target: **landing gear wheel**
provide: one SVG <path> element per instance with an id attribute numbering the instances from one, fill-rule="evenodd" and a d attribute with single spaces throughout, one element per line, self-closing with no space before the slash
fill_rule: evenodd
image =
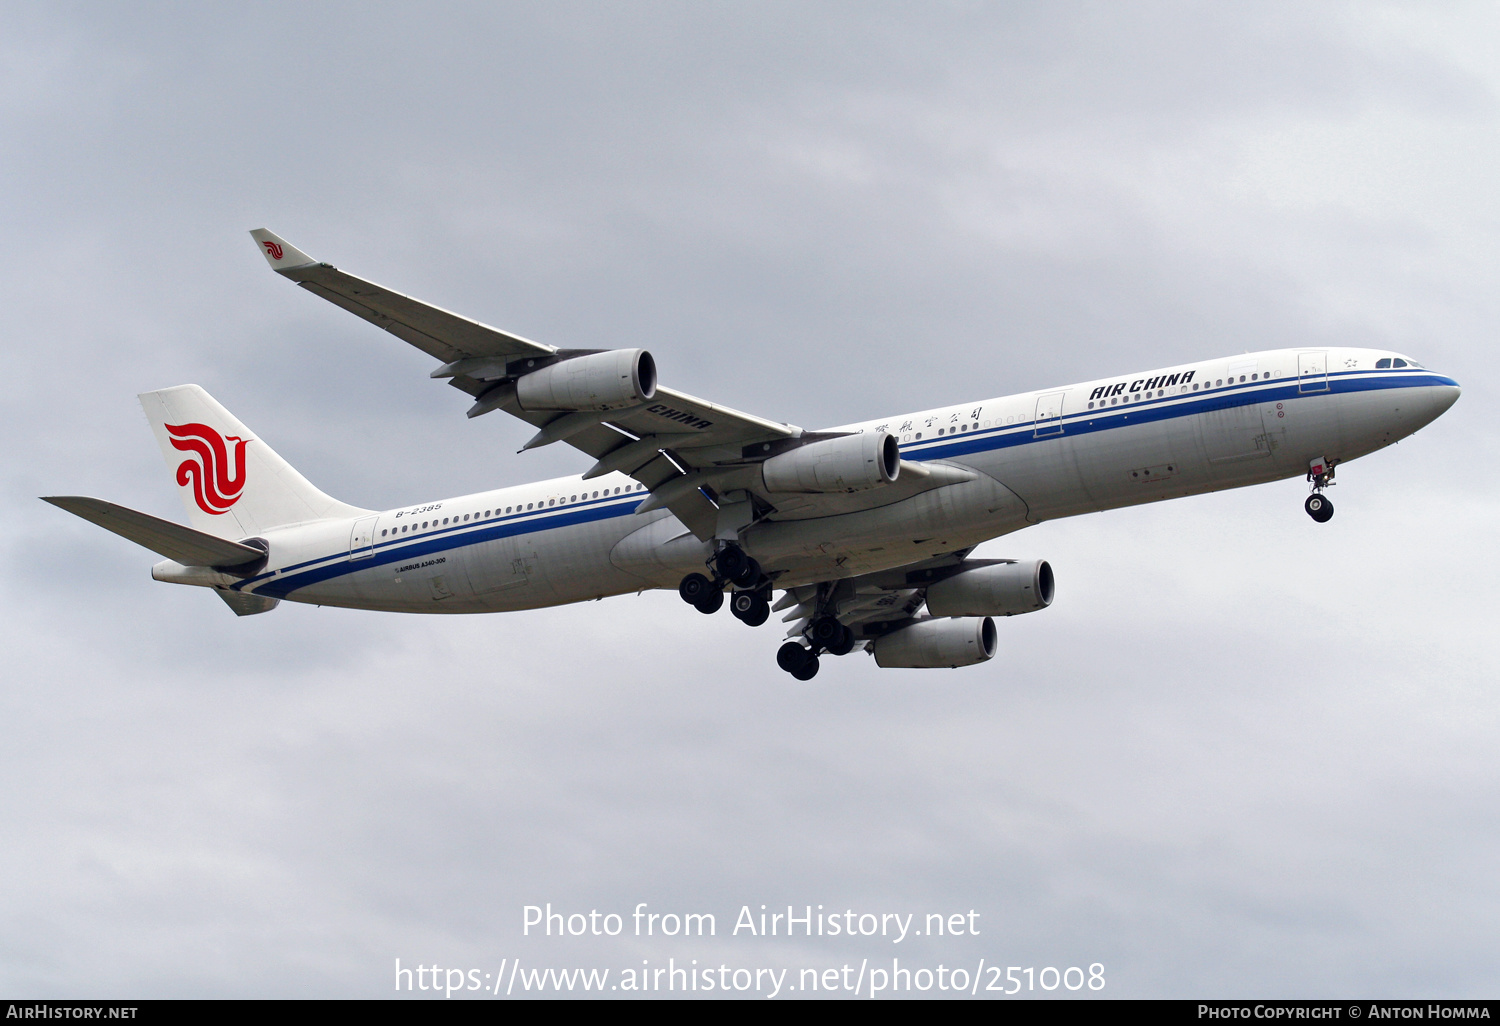
<path id="1" fill-rule="evenodd" d="M 781 646 L 777 653 L 777 662 L 779 667 L 789 673 L 796 673 L 811 656 L 811 651 L 795 641 L 788 641 Z"/>
<path id="2" fill-rule="evenodd" d="M 1322 494 L 1314 493 L 1307 498 L 1304 508 L 1310 517 L 1319 523 L 1326 523 L 1333 517 L 1334 508 L 1330 500 Z"/>
<path id="3" fill-rule="evenodd" d="M 724 604 L 724 591 L 715 588 L 693 605 L 703 614 L 712 614 L 718 611 Z"/>
<path id="4" fill-rule="evenodd" d="M 770 612 L 769 602 L 757 592 L 741 591 L 732 594 L 730 601 L 731 613 L 738 619 L 752 627 L 761 625 L 768 619 Z"/>
<path id="5" fill-rule="evenodd" d="M 760 565 L 753 557 L 745 556 L 743 564 L 738 573 L 728 577 L 734 584 L 744 587 L 748 587 L 760 581 L 763 575 Z"/>
<path id="6" fill-rule="evenodd" d="M 749 556 L 738 545 L 730 545 L 722 549 L 714 560 L 714 568 L 721 577 L 739 586 L 746 587 L 753 585 L 762 577 L 761 567 L 756 560 Z"/>
<path id="7" fill-rule="evenodd" d="M 853 648 L 856 640 L 853 632 L 849 627 L 841 625 L 841 635 L 826 647 L 830 655 L 843 656 L 848 654 Z"/>
<path id="8" fill-rule="evenodd" d="M 831 649 L 842 640 L 846 628 L 833 616 L 820 616 L 813 620 L 807 631 L 808 636 L 815 646 Z"/>
<path id="9" fill-rule="evenodd" d="M 713 566 L 718 575 L 735 583 L 742 583 L 741 578 L 746 576 L 747 565 L 754 562 L 738 545 L 728 544 L 713 559 Z M 755 570 L 758 577 L 759 568 L 757 564 Z"/>
<path id="10" fill-rule="evenodd" d="M 683 578 L 679 585 L 679 595 L 686 602 L 693 605 L 697 605 L 716 589 L 712 581 L 703 574 L 693 573 Z"/>
<path id="11" fill-rule="evenodd" d="M 799 681 L 807 681 L 813 678 L 819 671 L 819 658 L 815 655 L 810 654 L 801 666 L 791 672 L 792 676 Z"/>

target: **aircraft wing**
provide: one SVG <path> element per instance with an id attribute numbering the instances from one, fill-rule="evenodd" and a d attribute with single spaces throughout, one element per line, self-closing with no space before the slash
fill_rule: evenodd
<path id="1" fill-rule="evenodd" d="M 925 602 L 926 588 L 960 570 L 1012 560 L 965 560 L 971 549 L 965 548 L 888 570 L 846 578 L 833 579 L 789 589 L 773 607 L 776 612 L 786 611 L 782 621 L 790 624 L 786 638 L 800 637 L 814 615 L 820 612 L 830 615 L 868 639 L 913 621 Z"/>
<path id="2" fill-rule="evenodd" d="M 709 496 L 724 491 L 755 493 L 760 461 L 805 444 L 833 436 L 810 433 L 790 424 L 771 421 L 658 385 L 648 400 L 606 411 L 524 408 L 517 397 L 517 381 L 535 368 L 608 351 L 557 349 L 468 319 L 356 277 L 314 259 L 264 228 L 250 232 L 273 269 L 319 296 L 379 326 L 444 362 L 431 373 L 473 397 L 470 418 L 501 409 L 539 428 L 524 449 L 562 440 L 597 460 L 584 478 L 621 471 L 652 491 L 640 510 L 666 507 L 701 539 L 714 537 L 719 507 Z M 973 478 L 960 468 L 902 464 L 901 479 L 876 495 L 852 499 L 853 507 L 886 503 L 916 492 Z M 755 503 L 758 516 L 775 511 L 776 500 L 757 493 Z M 802 516 L 816 513 L 818 500 L 801 499 Z M 837 495 L 838 512 L 849 512 L 852 497 Z"/>
<path id="3" fill-rule="evenodd" d="M 521 338 L 356 277 L 326 263 L 317 261 L 267 230 L 259 229 L 250 232 L 273 269 L 307 290 L 380 327 L 444 362 L 470 357 L 550 356 L 557 351 L 553 347 Z"/>

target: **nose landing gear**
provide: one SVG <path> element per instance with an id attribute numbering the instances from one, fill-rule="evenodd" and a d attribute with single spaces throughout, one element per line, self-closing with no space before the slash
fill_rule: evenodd
<path id="1" fill-rule="evenodd" d="M 1334 511 L 1333 504 L 1322 491 L 1334 483 L 1334 461 L 1320 456 L 1310 462 L 1307 480 L 1312 483 L 1313 493 L 1305 500 L 1304 509 L 1315 522 L 1326 523 L 1332 518 Z"/>
<path id="2" fill-rule="evenodd" d="M 1334 511 L 1331 501 L 1324 495 L 1316 493 L 1309 496 L 1305 502 L 1304 507 L 1309 516 L 1319 523 L 1324 523 L 1332 518 Z"/>

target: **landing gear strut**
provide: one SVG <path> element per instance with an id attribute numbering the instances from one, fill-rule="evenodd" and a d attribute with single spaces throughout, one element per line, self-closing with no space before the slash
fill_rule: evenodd
<path id="1" fill-rule="evenodd" d="M 1335 461 L 1321 457 L 1311 461 L 1307 477 L 1312 484 L 1313 492 L 1305 502 L 1304 507 L 1309 516 L 1318 523 L 1325 523 L 1332 518 L 1334 511 L 1333 504 L 1322 492 L 1333 483 Z"/>

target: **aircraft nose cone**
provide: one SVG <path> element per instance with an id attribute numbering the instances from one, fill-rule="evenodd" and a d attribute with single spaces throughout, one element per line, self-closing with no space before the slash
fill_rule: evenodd
<path id="1" fill-rule="evenodd" d="M 1435 397 L 1434 410 L 1434 415 L 1440 415 L 1448 410 L 1457 400 L 1461 393 L 1461 387 L 1455 382 L 1439 388 Z"/>

